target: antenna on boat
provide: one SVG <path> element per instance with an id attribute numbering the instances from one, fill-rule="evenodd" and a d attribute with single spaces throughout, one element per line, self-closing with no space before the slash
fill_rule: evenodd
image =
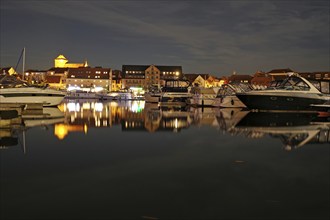
<path id="1" fill-rule="evenodd" d="M 24 80 L 25 70 L 25 52 L 26 50 L 24 46 L 23 51 L 23 61 L 22 74 L 22 80 Z"/>
<path id="2" fill-rule="evenodd" d="M 20 63 L 21 58 L 23 57 L 23 61 L 22 74 L 22 80 L 24 80 L 25 65 L 25 46 L 22 51 L 18 61 L 16 65 L 15 70 L 17 73 L 17 68 L 19 63 Z"/>

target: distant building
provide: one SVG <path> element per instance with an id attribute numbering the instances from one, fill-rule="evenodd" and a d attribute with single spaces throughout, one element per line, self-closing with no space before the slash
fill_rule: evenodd
<path id="1" fill-rule="evenodd" d="M 45 80 L 45 79 L 47 72 L 46 70 L 36 70 L 28 69 L 30 70 L 26 70 L 24 74 L 26 76 L 23 78 L 31 84 L 42 84 Z"/>
<path id="2" fill-rule="evenodd" d="M 268 72 L 267 72 L 269 76 L 272 76 L 273 78 L 273 80 L 278 80 L 285 79 L 288 75 L 290 73 L 296 72 L 294 71 L 293 70 L 289 68 L 284 68 L 286 69 L 274 69 Z"/>
<path id="3" fill-rule="evenodd" d="M 268 73 L 266 73 L 262 71 L 257 71 L 254 75 L 252 79 L 251 80 L 251 84 L 257 86 L 264 86 L 268 87 L 273 80 L 274 82 L 275 78 L 273 76 Z"/>
<path id="4" fill-rule="evenodd" d="M 49 69 L 46 74 L 44 83 L 49 85 L 50 87 L 60 89 L 65 89 L 66 87 L 66 80 L 69 68 L 64 68 L 54 67 L 50 69 Z"/>
<path id="5" fill-rule="evenodd" d="M 117 91 L 123 88 L 122 85 L 122 74 L 121 70 L 113 70 L 112 73 L 112 83 L 111 87 L 112 87 L 111 91 Z"/>
<path id="6" fill-rule="evenodd" d="M 249 83 L 251 83 L 251 81 L 253 77 L 250 75 L 240 75 L 235 73 L 228 77 L 228 81 L 229 83 L 234 82 Z"/>
<path id="7" fill-rule="evenodd" d="M 199 87 L 203 87 L 207 88 L 214 87 L 218 87 L 225 82 L 223 80 L 216 78 L 218 77 L 213 76 L 210 74 L 199 74 L 191 73 L 189 74 L 184 74 L 185 78 L 191 83 L 191 85 Z"/>
<path id="8" fill-rule="evenodd" d="M 63 55 L 59 55 L 56 59 L 55 57 L 54 63 L 54 67 L 57 68 L 75 68 L 84 67 L 88 67 L 88 65 L 87 61 L 86 61 L 82 63 L 69 63 L 67 58 Z"/>
<path id="9" fill-rule="evenodd" d="M 307 79 L 321 79 L 330 80 L 330 72 L 328 71 L 324 71 L 322 72 L 299 72 L 298 74 L 303 77 Z"/>
<path id="10" fill-rule="evenodd" d="M 66 80 L 66 86 L 69 87 L 91 88 L 96 87 L 102 87 L 102 88 L 110 91 L 112 87 L 111 84 L 112 76 L 112 72 L 111 68 L 107 68 L 97 67 L 94 68 L 90 67 L 81 67 L 79 68 L 69 68 Z"/>
<path id="11" fill-rule="evenodd" d="M 122 73 L 123 77 L 122 81 L 123 87 L 127 88 L 134 87 L 141 87 L 146 89 L 153 85 L 161 86 L 165 84 L 166 79 L 183 79 L 182 66 L 171 66 L 149 65 L 122 65 Z"/>
<path id="12" fill-rule="evenodd" d="M 18 74 L 13 67 L 3 67 L 5 68 L 0 68 L 0 74 L 11 75 L 17 75 Z"/>

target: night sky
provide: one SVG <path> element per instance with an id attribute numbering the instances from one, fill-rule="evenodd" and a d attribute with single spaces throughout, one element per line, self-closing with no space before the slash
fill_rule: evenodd
<path id="1" fill-rule="evenodd" d="M 279 68 L 290 68 L 297 72 L 320 71 L 330 71 L 330 54 L 329 35 L 330 24 L 329 15 L 330 5 L 329 0 L 320 1 L 316 0 L 305 1 L 301 0 L 261 0 L 257 1 L 229 0 L 200 1 L 196 0 L 175 1 L 127 0 L 43 0 L 1 0 L 0 47 L 1 45 L 0 67 L 16 66 L 22 49 L 26 46 L 26 69 L 46 70 L 54 66 L 53 60 L 61 53 L 71 62 L 83 62 L 86 58 L 90 66 L 99 66 L 120 69 L 122 65 L 140 64 L 145 65 L 182 65 L 184 73 L 211 73 L 217 76 L 228 75 L 234 71 L 240 74 L 252 74 L 259 70 L 267 72 Z"/>

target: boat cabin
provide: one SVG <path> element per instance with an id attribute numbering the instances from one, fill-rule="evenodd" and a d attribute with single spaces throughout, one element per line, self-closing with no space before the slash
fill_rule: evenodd
<path id="1" fill-rule="evenodd" d="M 165 81 L 165 85 L 162 89 L 162 92 L 188 92 L 188 90 L 191 85 L 189 81 L 187 80 L 167 80 Z"/>

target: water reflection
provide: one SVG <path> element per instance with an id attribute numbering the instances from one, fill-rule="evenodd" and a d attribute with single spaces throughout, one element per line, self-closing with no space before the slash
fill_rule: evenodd
<path id="1" fill-rule="evenodd" d="M 22 148 L 24 153 L 26 153 L 26 134 L 29 129 L 39 127 L 45 130 L 54 125 L 60 123 L 64 123 L 64 113 L 58 108 L 46 107 L 41 109 L 31 109 L 23 110 L 19 115 L 16 110 L 4 110 L 0 113 L 4 113 L 5 113 L 5 117 L 1 114 L 0 121 L 0 148 L 3 149 L 7 149 L 7 148 L 20 145 Z"/>
<path id="2" fill-rule="evenodd" d="M 110 101 L 103 102 L 95 100 L 68 100 L 56 108 L 45 108 L 40 112 L 26 112 L 22 116 L 9 119 L 1 118 L 1 146 L 4 147 L 6 142 L 12 145 L 18 145 L 18 134 L 30 127 L 43 126 L 45 127 L 54 126 L 54 134 L 58 139 L 63 140 L 72 132 L 81 132 L 87 134 L 90 128 L 110 128 L 114 126 L 119 126 L 123 132 L 137 131 L 154 132 L 180 132 L 193 126 L 208 126 L 215 129 L 220 130 L 222 134 L 238 135 L 242 135 L 248 138 L 258 138 L 271 137 L 281 140 L 284 150 L 292 150 L 303 146 L 308 143 L 329 143 L 330 117 L 319 117 L 318 114 L 304 113 L 277 113 L 251 112 L 238 108 L 196 108 L 192 107 L 184 108 L 159 107 L 158 104 L 145 103 L 144 101 L 128 101 L 124 102 Z"/>
<path id="3" fill-rule="evenodd" d="M 289 151 L 303 146 L 308 143 L 310 144 L 315 143 L 330 143 L 330 136 L 329 132 L 330 128 L 330 124 L 329 117 L 321 117 L 316 113 L 286 112 L 279 113 L 265 112 L 255 112 L 243 111 L 239 109 L 220 109 L 220 114 L 218 117 L 220 129 L 232 135 L 243 135 L 249 138 L 253 138 L 253 139 L 266 137 L 267 135 L 273 138 L 278 138 L 282 143 L 285 150 Z"/>

